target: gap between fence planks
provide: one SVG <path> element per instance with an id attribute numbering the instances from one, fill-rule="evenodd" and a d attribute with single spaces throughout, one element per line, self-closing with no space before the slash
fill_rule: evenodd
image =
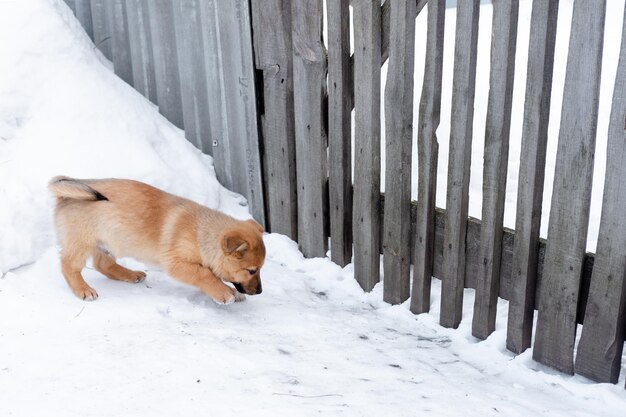
<path id="1" fill-rule="evenodd" d="M 581 271 L 585 252 L 590 203 L 602 57 L 606 0 L 586 1 L 576 0 L 574 7 L 557 154 L 545 261 L 544 282 L 540 296 L 539 310 L 533 356 L 537 361 L 566 373 L 574 374 L 573 354 L 576 331 L 576 308 L 578 301 Z"/>
<path id="2" fill-rule="evenodd" d="M 314 0 L 306 2 L 293 1 L 291 5 L 292 17 L 293 65 L 296 156 L 298 212 L 298 242 L 305 257 L 324 257 L 326 253 L 327 239 L 325 224 L 325 212 L 327 171 L 326 140 L 323 124 L 322 88 L 325 83 L 325 56 L 322 43 L 322 0 Z"/>
<path id="3" fill-rule="evenodd" d="M 516 220 L 516 232 L 511 269 L 512 287 L 509 305 L 506 347 L 514 353 L 521 353 L 531 345 L 538 266 L 538 251 L 544 181 L 554 57 L 559 2 L 551 0 L 534 1 L 532 11 L 530 32 L 521 152 L 518 185 Z"/>
<path id="4" fill-rule="evenodd" d="M 578 347 L 574 371 L 595 381 L 617 383 L 620 372 L 620 364 L 623 350 L 626 327 L 626 225 L 624 219 L 624 209 L 626 205 L 626 131 L 626 31 L 623 30 L 621 48 L 614 90 L 608 137 L 605 183 L 597 251 L 581 337 Z M 626 9 L 623 21 L 626 23 Z"/>
<path id="5" fill-rule="evenodd" d="M 500 278 L 502 236 L 508 160 L 509 141 L 515 62 L 516 43 L 519 5 L 519 0 L 502 0 L 494 3 L 493 8 L 490 78 L 484 149 L 482 218 L 481 233 L 481 255 L 483 268 L 477 278 L 472 329 L 472 335 L 480 339 L 486 339 L 495 329 L 496 315 Z"/>
<path id="6" fill-rule="evenodd" d="M 383 248 L 384 279 L 383 301 L 393 304 L 400 304 L 409 298 L 411 233 L 410 204 L 411 198 L 411 161 L 412 143 L 415 30 L 415 0 L 387 0 L 391 3 L 389 63 L 385 93 L 386 173 Z"/>
<path id="7" fill-rule="evenodd" d="M 380 104 L 381 38 L 381 8 L 376 2 L 358 1 L 353 7 L 355 63 L 354 69 L 355 141 L 353 212 L 354 270 L 356 280 L 365 291 L 369 291 L 380 281 L 380 218 L 381 214 L 380 193 Z"/>
<path id="8" fill-rule="evenodd" d="M 424 78 L 419 110 L 418 147 L 418 193 L 416 223 L 414 231 L 414 264 L 413 285 L 411 297 L 411 311 L 416 314 L 430 311 L 430 300 L 431 280 L 433 273 L 435 229 L 435 207 L 437 176 L 438 143 L 436 133 L 440 120 L 443 57 L 445 18 L 445 0 L 430 0 L 428 4 L 428 22 Z"/>
<path id="9" fill-rule="evenodd" d="M 440 324 L 445 327 L 457 328 L 462 318 L 463 286 L 465 275 L 465 238 L 468 210 L 469 188 L 474 103 L 479 10 L 480 0 L 468 0 L 458 3 L 457 12 L 451 122 L 446 210 L 446 227 L 444 241 L 444 267 L 442 287 Z"/>

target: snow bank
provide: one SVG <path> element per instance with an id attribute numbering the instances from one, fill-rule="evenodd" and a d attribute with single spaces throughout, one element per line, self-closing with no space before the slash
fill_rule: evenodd
<path id="1" fill-rule="evenodd" d="M 112 73 L 109 65 L 93 45 L 63 1 L 0 2 L 0 273 L 32 261 L 53 242 L 51 223 L 51 199 L 45 185 L 50 177 L 61 174 L 80 178 L 117 177 L 137 179 L 240 217 L 249 217 L 243 198 L 222 188 L 216 180 L 210 157 L 202 154 L 184 139 L 183 132 L 159 115 L 154 106 Z"/>

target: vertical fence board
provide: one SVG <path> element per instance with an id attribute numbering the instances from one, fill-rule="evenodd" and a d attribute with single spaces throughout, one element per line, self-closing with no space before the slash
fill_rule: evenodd
<path id="1" fill-rule="evenodd" d="M 126 0 L 126 8 L 128 23 L 129 44 L 133 74 L 133 87 L 151 101 L 157 103 L 155 78 L 151 36 L 148 12 L 147 6 L 145 0 Z"/>
<path id="2" fill-rule="evenodd" d="M 210 120 L 208 90 L 207 90 L 204 54 L 205 49 L 202 40 L 200 13 L 199 5 L 197 0 L 175 0 L 173 4 L 178 58 L 178 64 L 181 86 L 181 98 L 186 138 L 205 153 L 211 154 L 213 146 L 210 136 Z"/>
<path id="3" fill-rule="evenodd" d="M 83 28 L 91 39 L 93 40 L 93 28 L 91 10 L 91 4 L 90 0 L 65 0 L 65 2 L 70 8 L 73 12 Z"/>
<path id="4" fill-rule="evenodd" d="M 626 223 L 624 219 L 624 209 L 626 205 L 626 131 L 626 31 L 623 29 L 621 49 L 614 91 L 608 138 L 606 173 L 599 237 L 581 338 L 578 347 L 575 365 L 575 372 L 596 381 L 616 383 L 618 379 L 626 329 Z"/>
<path id="5" fill-rule="evenodd" d="M 326 140 L 323 129 L 322 88 L 325 81 L 325 60 L 322 42 L 322 0 L 314 0 L 305 2 L 292 1 L 292 28 L 294 95 L 297 179 L 298 185 L 298 240 L 303 253 L 307 257 L 325 257 L 327 245 L 327 237 L 325 233 L 324 204 L 326 195 L 325 184 L 327 179 Z"/>
<path id="6" fill-rule="evenodd" d="M 504 0 L 493 3 L 493 19 L 491 55 L 490 81 L 484 150 L 482 220 L 481 229 L 481 245 L 482 271 L 477 277 L 472 334 L 477 338 L 486 339 L 495 329 L 497 303 L 499 292 L 503 229 L 504 207 L 506 192 L 506 184 L 514 75 L 517 29 L 519 6 L 518 0 Z"/>
<path id="7" fill-rule="evenodd" d="M 479 0 L 468 0 L 457 4 L 457 14 L 454 67 L 452 101 L 451 132 L 450 136 L 446 222 L 444 238 L 444 269 L 442 286 L 440 323 L 445 327 L 457 328 L 461 320 L 465 271 L 465 242 L 469 194 L 468 196 L 470 169 L 475 85 L 479 9 Z"/>
<path id="8" fill-rule="evenodd" d="M 179 73 L 178 71 L 176 45 L 172 4 L 170 0 L 145 0 L 148 8 L 154 65 L 157 101 L 160 113 L 164 115 L 168 120 L 180 128 L 184 127 L 182 111 Z"/>
<path id="9" fill-rule="evenodd" d="M 354 267 L 356 279 L 365 291 L 370 291 L 380 280 L 380 137 L 380 79 L 381 57 L 381 9 L 378 1 L 362 0 L 355 3 L 353 7 L 354 35 L 354 93 L 355 115 L 355 149 L 353 213 Z"/>
<path id="10" fill-rule="evenodd" d="M 328 27 L 328 96 L 329 130 L 328 134 L 329 146 L 329 195 L 331 242 L 331 261 L 343 266 L 351 262 L 352 250 L 352 190 L 351 167 L 351 106 L 350 93 L 352 89 L 350 85 L 350 27 L 349 0 L 336 0 L 327 3 Z"/>
<path id="11" fill-rule="evenodd" d="M 269 231 L 286 235 L 295 240 L 297 239 L 297 207 L 293 96 L 291 23 L 291 0 L 252 0 L 252 18 L 254 33 L 254 44 L 256 68 L 262 71 L 263 113 L 261 117 L 263 130 L 264 164 L 264 184 Z"/>
<path id="12" fill-rule="evenodd" d="M 511 282 L 512 288 L 509 305 L 506 348 L 516 353 L 521 353 L 531 345 L 538 266 L 539 237 L 544 183 L 547 139 L 558 11 L 558 0 L 535 0 L 532 9 L 522 136 L 522 140 L 518 186 L 515 236 L 511 269 Z"/>
<path id="13" fill-rule="evenodd" d="M 251 26 L 249 11 L 249 4 L 247 0 L 235 0 L 228 2 L 216 0 L 198 1 L 201 10 L 202 41 L 205 48 L 205 65 L 209 100 L 216 105 L 209 105 L 211 135 L 215 167 L 218 180 L 226 187 L 247 197 L 253 217 L 261 224 L 265 226 L 265 216 L 258 130 L 252 49 Z"/>
<path id="14" fill-rule="evenodd" d="M 602 57 L 603 35 L 606 1 L 602 0 L 593 1 L 577 0 L 574 7 L 558 146 L 544 271 L 533 357 L 540 362 L 564 372 L 572 374 L 574 370 L 573 353 L 576 330 L 576 316 L 581 274 L 585 252 L 590 203 Z"/>
<path id="15" fill-rule="evenodd" d="M 125 0 L 111 0 L 106 3 L 107 11 L 108 27 L 111 28 L 110 38 L 111 46 L 111 57 L 114 67 L 115 73 L 123 80 L 130 85 L 133 85 L 133 78 L 132 65 L 129 41 L 129 35 L 128 24 Z"/>
<path id="16" fill-rule="evenodd" d="M 394 304 L 402 303 L 409 297 L 410 287 L 410 271 L 411 227 L 410 209 L 411 193 L 411 161 L 412 143 L 415 29 L 415 0 L 390 0 L 391 5 L 390 56 L 385 92 L 386 170 L 383 249 L 384 255 L 384 301 Z"/>
<path id="17" fill-rule="evenodd" d="M 430 299 L 431 281 L 433 273 L 435 228 L 435 207 L 437 176 L 438 145 L 436 131 L 440 121 L 443 57 L 445 18 L 445 0 L 428 0 L 428 26 L 423 87 L 419 110 L 418 149 L 418 192 L 415 234 L 414 269 L 411 302 L 411 311 L 417 314 L 429 311 L 430 307 Z"/>
<path id="18" fill-rule="evenodd" d="M 107 0 L 91 0 L 90 4 L 92 20 L 93 38 L 94 43 L 97 47 L 107 59 L 111 60 L 112 56 L 112 50 L 111 31 L 109 25 L 109 20 L 107 17 Z"/>

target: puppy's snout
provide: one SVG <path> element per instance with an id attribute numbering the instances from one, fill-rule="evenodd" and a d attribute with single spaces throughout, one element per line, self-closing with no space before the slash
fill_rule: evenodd
<path id="1" fill-rule="evenodd" d="M 262 286 L 260 282 L 259 283 L 256 289 L 256 294 L 258 294 L 262 293 Z"/>

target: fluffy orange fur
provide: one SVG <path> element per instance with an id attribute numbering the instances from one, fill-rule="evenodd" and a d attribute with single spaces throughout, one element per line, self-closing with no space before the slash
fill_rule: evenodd
<path id="1" fill-rule="evenodd" d="M 263 228 L 253 220 L 241 221 L 227 215 L 137 181 L 117 179 L 80 180 L 66 177 L 54 177 L 48 187 L 56 196 L 55 222 L 59 240 L 62 247 L 61 256 L 62 273 L 73 292 L 83 300 L 96 300 L 97 292 L 86 283 L 81 273 L 89 257 L 93 257 L 94 267 L 108 278 L 129 282 L 140 282 L 146 277 L 144 272 L 130 270 L 116 263 L 116 257 L 131 257 L 150 265 L 160 267 L 175 279 L 197 287 L 218 303 L 226 304 L 246 298 L 241 294 L 260 294 L 261 290 L 260 270 L 264 263 L 265 249 L 262 238 Z M 236 290 L 224 283 L 234 283 Z"/>

